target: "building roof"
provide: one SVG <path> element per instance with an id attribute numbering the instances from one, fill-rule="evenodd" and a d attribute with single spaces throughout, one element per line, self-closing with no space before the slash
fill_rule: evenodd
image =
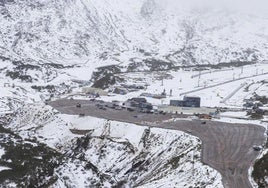
<path id="1" fill-rule="evenodd" d="M 140 98 L 136 97 L 135 98 L 131 98 L 130 100 L 138 102 L 144 102 L 144 103 L 148 101 L 144 98 Z"/>
<path id="2" fill-rule="evenodd" d="M 183 96 L 186 98 L 201 98 L 198 96 Z"/>

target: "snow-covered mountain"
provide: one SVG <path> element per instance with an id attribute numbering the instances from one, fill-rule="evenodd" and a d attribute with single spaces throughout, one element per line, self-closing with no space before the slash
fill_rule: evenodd
<path id="1" fill-rule="evenodd" d="M 266 14 L 246 11 L 239 11 L 235 9 L 223 8 L 206 3 L 202 4 L 195 0 L 188 1 L 178 0 L 139 0 L 135 1 L 125 0 L 104 0 L 100 1 L 94 0 L 70 0 L 48 1 L 40 0 L 34 1 L 28 0 L 24 1 L 16 0 L 0 0 L 0 70 L 4 83 L 19 85 L 36 88 L 57 86 L 63 84 L 72 85 L 70 79 L 90 80 L 95 67 L 116 64 L 121 68 L 143 70 L 148 66 L 156 66 L 158 70 L 168 66 L 180 65 L 229 63 L 235 61 L 260 61 L 268 58 L 268 35 L 268 20 Z"/>
<path id="2" fill-rule="evenodd" d="M 14 113 L 11 117 L 7 115 L 0 117 L 0 173 L 7 169 L 12 171 L 21 170 L 33 160 L 36 166 L 25 171 L 12 179 L 2 176 L 2 181 L 11 186 L 31 186 L 23 184 L 29 182 L 38 185 L 48 185 L 52 184 L 56 187 L 107 186 L 140 186 L 153 187 L 157 184 L 183 187 L 192 186 L 222 187 L 221 178 L 218 172 L 201 163 L 200 140 L 181 132 L 152 129 L 143 146 L 142 141 L 146 132 L 145 128 L 112 121 L 110 134 L 101 135 L 107 123 L 96 118 L 60 115 L 42 103 L 47 97 L 57 97 L 72 92 L 76 94 L 80 92 L 80 85 L 91 85 L 92 74 L 95 68 L 108 65 L 116 65 L 109 68 L 104 68 L 92 75 L 95 80 L 102 78 L 104 72 L 115 81 L 125 79 L 132 83 L 149 85 L 146 91 L 159 93 L 166 89 L 174 88 L 174 99 L 179 93 L 196 89 L 198 73 L 181 70 L 143 76 L 144 73 L 124 75 L 120 78 L 112 73 L 121 70 L 155 70 L 168 69 L 172 66 L 227 63 L 238 62 L 247 62 L 248 66 L 244 67 L 244 73 L 239 69 L 229 69 L 206 73 L 201 77 L 200 88 L 209 84 L 217 84 L 240 77 L 250 77 L 253 72 L 266 72 L 266 64 L 253 67 L 250 62 L 268 60 L 268 17 L 265 11 L 255 11 L 256 7 L 247 0 L 248 10 L 238 8 L 243 0 L 238 0 L 233 5 L 222 8 L 222 4 L 213 4 L 211 0 L 203 0 L 201 4 L 198 0 L 38 0 L 0 0 L 0 112 L 5 114 Z M 228 95 L 230 89 L 214 88 L 204 94 L 203 103 L 210 106 L 220 103 L 222 96 Z M 88 129 L 86 122 L 92 122 L 93 129 L 85 136 L 71 134 L 70 129 Z M 23 156 L 26 163 L 21 163 L 21 158 L 11 156 L 14 149 L 26 153 L 32 151 L 31 156 Z M 137 97 L 142 91 L 123 96 L 113 96 L 125 100 L 129 97 Z M 236 104 L 242 105 L 241 96 L 247 97 L 248 93 L 240 91 Z M 159 82 L 163 78 L 167 79 L 168 88 Z M 230 71 L 220 79 L 218 75 L 225 71 Z M 227 86 L 231 89 L 238 86 L 236 83 Z M 254 80 L 261 82 L 266 75 Z M 158 162 L 159 156 L 163 158 L 163 163 Z M 249 88 L 251 94 L 257 90 Z M 128 129 L 136 133 L 134 137 Z M 182 147 L 172 147 L 178 144 Z M 102 155 L 97 151 L 103 151 Z M 30 176 L 36 174 L 41 176 Z M 26 180 L 20 181 L 22 177 Z"/>
<path id="3" fill-rule="evenodd" d="M 268 22 L 267 17 L 230 10 L 224 10 L 218 7 L 211 8 L 204 6 L 197 6 L 190 9 L 183 0 L 139 0 L 135 1 L 125 0 L 100 1 L 94 0 L 74 0 L 46 1 L 40 0 L 36 1 L 2 0 L 0 4 L 1 20 L 0 32 L 1 38 L 0 43 L 1 53 L 4 57 L 17 55 L 22 58 L 32 58 L 38 61 L 42 60 L 58 60 L 63 64 L 69 59 L 91 60 L 87 63 L 99 62 L 112 63 L 127 63 L 133 58 L 146 59 L 150 57 L 158 58 L 177 63 L 192 64 L 228 62 L 233 61 L 249 61 L 267 59 Z M 189 1 L 195 4 L 195 0 Z"/>
<path id="4" fill-rule="evenodd" d="M 195 0 L 188 1 L 178 0 L 138 0 L 134 1 L 126 0 L 70 0 L 48 1 L 40 0 L 34 1 L 28 0 L 24 1 L 16 0 L 0 0 L 0 69 L 2 82 L 27 87 L 33 87 L 44 91 L 63 84 L 74 85 L 70 79 L 90 80 L 95 67 L 116 64 L 121 68 L 143 70 L 148 66 L 155 66 L 160 69 L 170 66 L 179 65 L 204 64 L 216 64 L 221 62 L 246 61 L 260 61 L 268 58 L 268 35 L 268 20 L 266 14 L 246 11 L 239 11 L 235 9 L 222 8 L 218 5 L 212 7 L 211 2 L 202 4 Z"/>

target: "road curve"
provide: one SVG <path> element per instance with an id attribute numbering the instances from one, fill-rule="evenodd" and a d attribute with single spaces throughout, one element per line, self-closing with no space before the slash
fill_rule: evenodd
<path id="1" fill-rule="evenodd" d="M 202 140 L 202 161 L 213 168 L 220 172 L 222 176 L 222 181 L 225 188 L 253 188 L 248 177 L 248 170 L 256 158 L 259 152 L 253 150 L 252 145 L 262 145 L 265 141 L 265 137 L 264 135 L 265 129 L 260 126 L 249 124 L 230 124 L 222 122 L 212 121 L 206 121 L 206 124 L 202 124 L 202 121 L 198 120 L 194 120 L 190 121 L 186 120 L 170 121 L 169 122 L 165 121 L 175 117 L 171 114 L 162 115 L 150 114 L 144 114 L 136 112 L 129 112 L 125 110 L 117 110 L 111 109 L 103 110 L 96 108 L 96 103 L 86 100 L 74 100 L 63 99 L 51 102 L 48 104 L 63 114 L 68 114 L 77 115 L 82 113 L 86 115 L 101 118 L 125 122 L 146 126 L 183 131 L 198 137 Z M 80 109 L 76 107 L 77 102 L 83 105 Z M 176 116 L 181 117 L 181 114 Z"/>

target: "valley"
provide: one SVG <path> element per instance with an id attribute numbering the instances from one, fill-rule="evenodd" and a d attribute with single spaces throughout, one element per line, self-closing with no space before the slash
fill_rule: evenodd
<path id="1" fill-rule="evenodd" d="M 47 187 L 60 188 L 71 187 L 78 188 L 86 187 L 125 188 L 129 187 L 152 188 L 180 187 L 225 188 L 268 188 L 267 173 L 268 86 L 268 31 L 267 2 L 263 0 L 252 1 L 248 0 L 149 0 L 34 0 L 0 0 L 0 156 L 0 187 Z"/>

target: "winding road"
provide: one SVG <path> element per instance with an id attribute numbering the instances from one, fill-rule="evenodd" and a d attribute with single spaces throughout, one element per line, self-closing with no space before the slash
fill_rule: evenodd
<path id="1" fill-rule="evenodd" d="M 248 171 L 260 152 L 253 150 L 253 145 L 263 145 L 265 142 L 265 129 L 261 126 L 249 124 L 232 124 L 215 121 L 206 121 L 205 125 L 202 120 L 185 120 L 175 119 L 186 117 L 182 115 L 166 114 L 165 115 L 159 114 L 147 114 L 135 112 L 130 112 L 126 110 L 116 110 L 108 108 L 105 110 L 100 109 L 96 106 L 96 102 L 85 100 L 75 100 L 61 99 L 48 103 L 51 106 L 60 112 L 66 114 L 78 115 L 82 113 L 88 116 L 90 116 L 124 122 L 137 124 L 142 126 L 146 126 L 183 131 L 198 137 L 202 140 L 202 162 L 210 166 L 220 172 L 222 176 L 222 181 L 225 188 L 253 188 L 248 177 Z M 81 108 L 77 108 L 76 105 L 78 102 L 82 104 Z"/>

